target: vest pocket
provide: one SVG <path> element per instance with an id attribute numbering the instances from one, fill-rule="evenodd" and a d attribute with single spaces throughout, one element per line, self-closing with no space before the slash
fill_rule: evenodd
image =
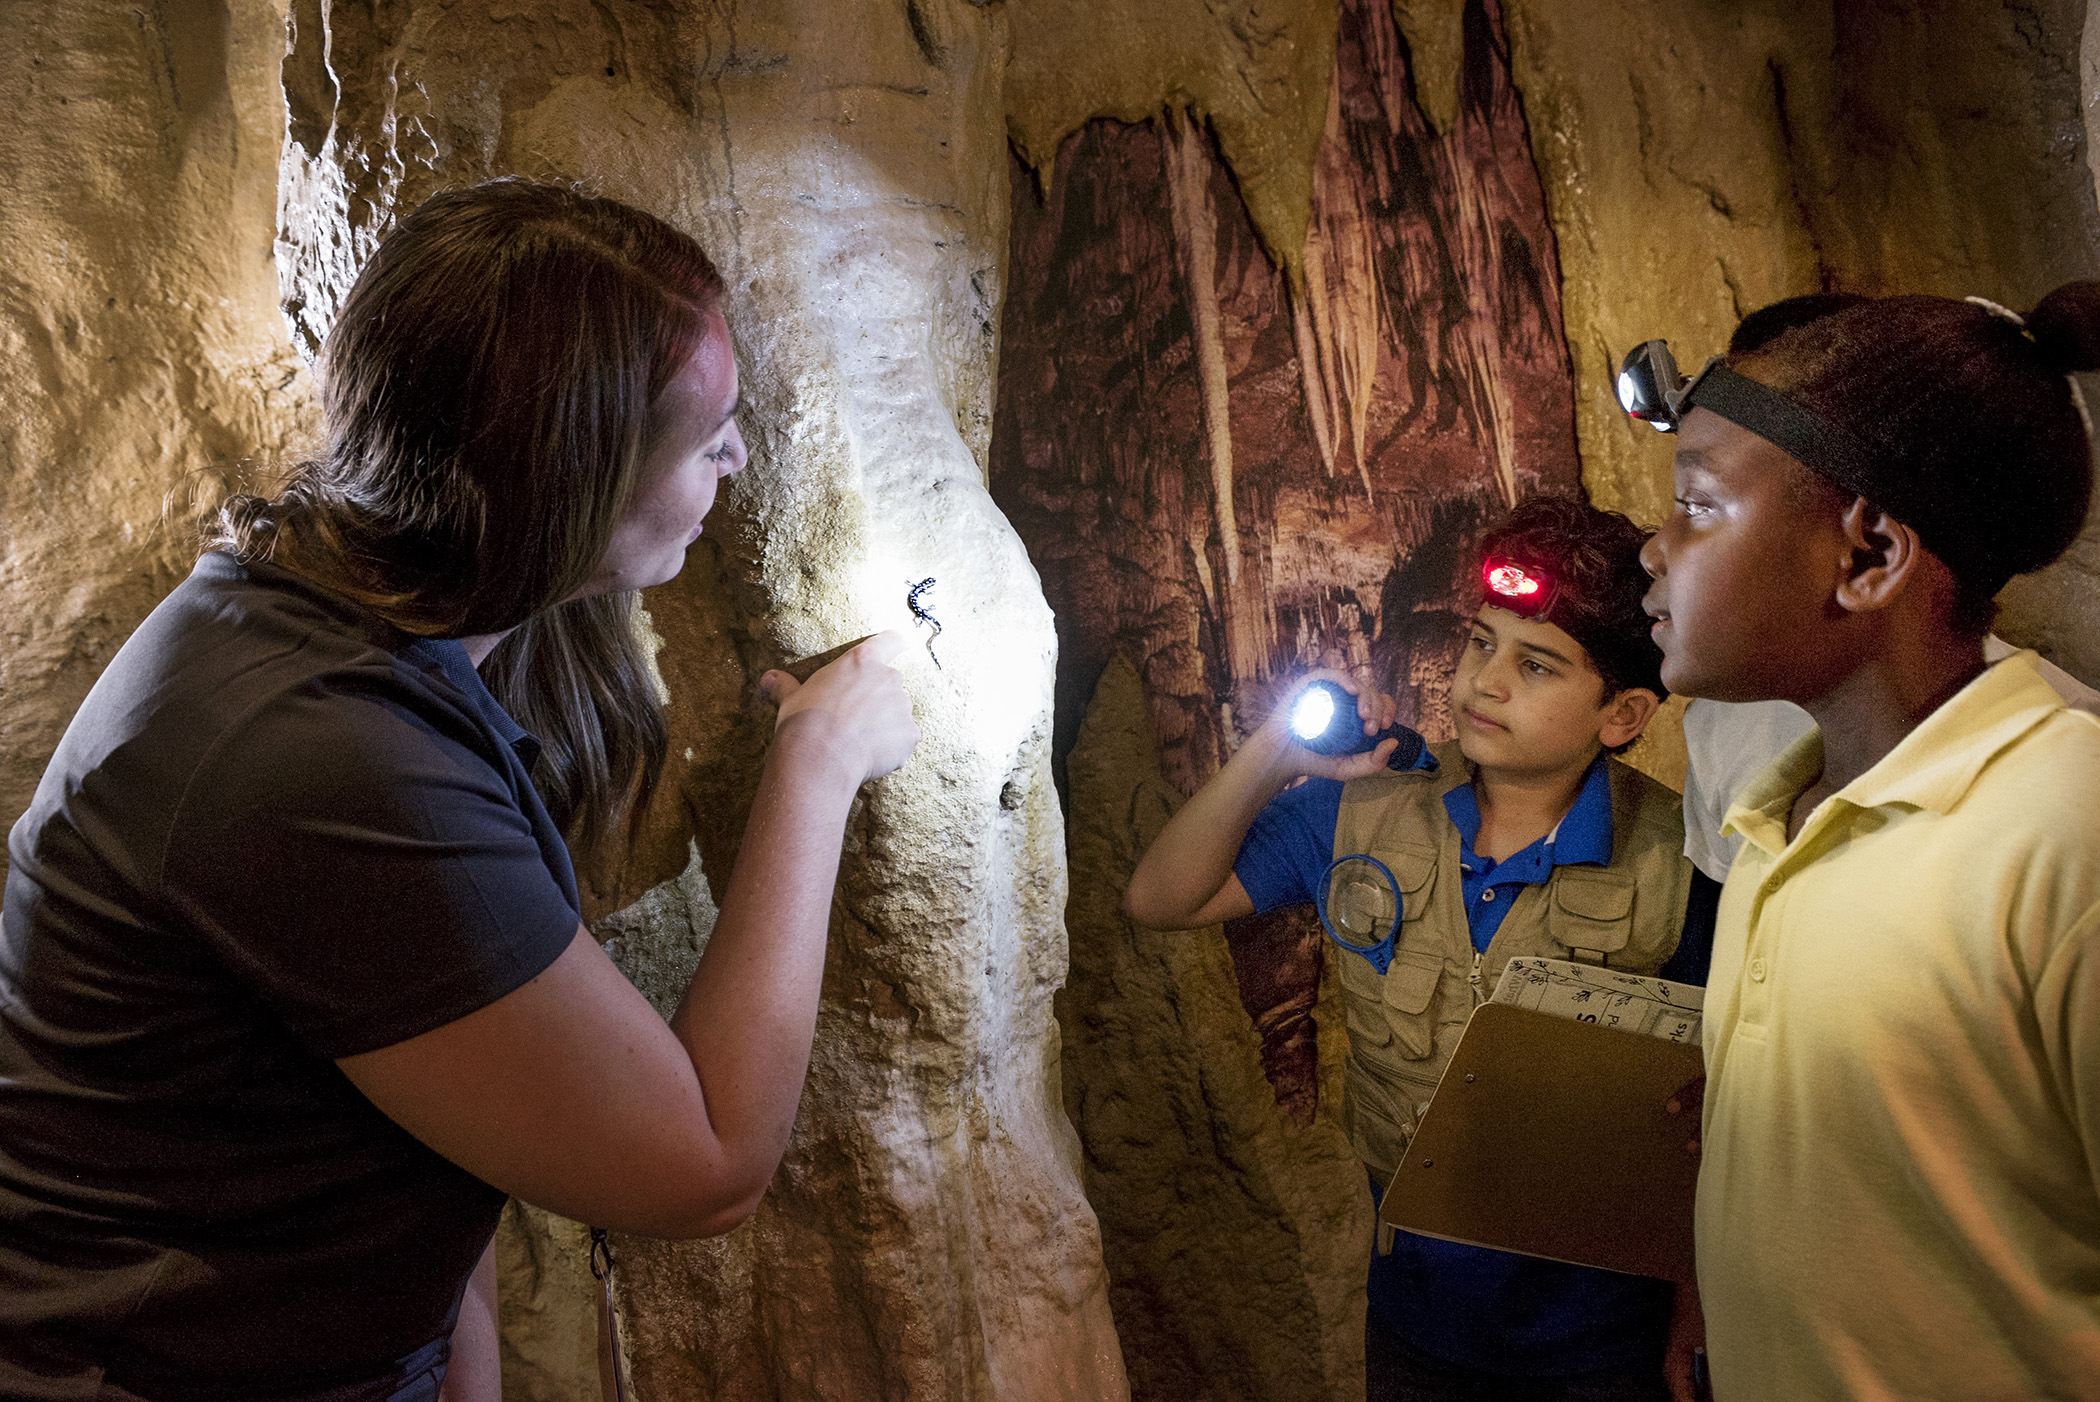
<path id="1" fill-rule="evenodd" d="M 1401 895 L 1401 919 L 1403 923 L 1418 921 L 1427 912 L 1433 894 L 1439 855 L 1435 848 L 1418 844 L 1402 844 L 1371 853 L 1388 866 Z"/>
<path id="2" fill-rule="evenodd" d="M 1382 1047 L 1392 1040 L 1392 1029 L 1376 1002 L 1357 994 L 1352 993 L 1344 998 L 1345 1023 L 1353 1046 Z"/>
<path id="3" fill-rule="evenodd" d="M 1369 1064 L 1358 1060 L 1350 1065 L 1345 1094 L 1345 1128 L 1361 1161 L 1383 1181 L 1389 1179 L 1403 1156 L 1416 1126 L 1416 1112 L 1404 1087 L 1383 1077 Z"/>
<path id="4" fill-rule="evenodd" d="M 1608 962 L 1609 956 L 1624 951 L 1631 934 L 1635 890 L 1631 880 L 1608 872 L 1578 872 L 1562 868 L 1553 881 L 1546 921 L 1549 936 L 1572 952 L 1591 955 L 1596 962 Z"/>
<path id="5" fill-rule="evenodd" d="M 1382 990 L 1385 1016 L 1397 1052 L 1406 1059 L 1417 1060 L 1430 1056 L 1434 1044 L 1435 1020 L 1432 1007 L 1443 969 L 1442 957 L 1400 950 L 1384 977 Z"/>

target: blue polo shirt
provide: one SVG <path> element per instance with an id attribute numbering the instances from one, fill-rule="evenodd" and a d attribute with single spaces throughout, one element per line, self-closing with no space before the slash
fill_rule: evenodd
<path id="1" fill-rule="evenodd" d="M 1390 1254 L 1373 1257 L 1368 1285 L 1370 1321 L 1425 1354 L 1480 1372 L 1526 1378 L 1570 1378 L 1661 1358 L 1673 1294 L 1667 1283 L 1399 1232 Z M 1461 785 L 1444 796 L 1446 813 L 1461 839 L 1462 890 L 1472 944 L 1484 951 L 1524 886 L 1545 881 L 1556 866 L 1579 863 L 1609 865 L 1614 848 L 1608 761 L 1600 754 L 1562 823 L 1540 840 L 1498 862 L 1475 852 L 1482 817 L 1471 785 Z M 1258 816 L 1236 857 L 1235 872 L 1259 912 L 1311 903 L 1331 864 L 1343 784 L 1315 778 L 1277 797 Z M 1660 976 L 1693 984 L 1705 983 L 1718 886 L 1695 873 L 1684 938 Z"/>
<path id="2" fill-rule="evenodd" d="M 1472 785 L 1460 785 L 1444 797 L 1446 813 L 1461 837 L 1462 889 L 1471 940 L 1476 950 L 1485 951 L 1524 886 L 1545 882 L 1558 865 L 1584 863 L 1609 866 L 1613 852 L 1612 814 L 1609 778 L 1605 757 L 1600 754 L 1588 771 L 1574 804 L 1556 827 L 1544 837 L 1500 862 L 1477 855 L 1474 849 L 1483 820 Z"/>

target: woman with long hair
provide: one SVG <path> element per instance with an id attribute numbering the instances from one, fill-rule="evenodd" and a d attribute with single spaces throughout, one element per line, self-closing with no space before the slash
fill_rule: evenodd
<path id="1" fill-rule="evenodd" d="M 406 217 L 361 271 L 320 359 L 326 442 L 274 495 L 231 500 L 210 551 L 122 648 L 78 711 L 10 841 L 0 961 L 0 1397 L 415 1399 L 496 1396 L 491 1236 L 506 1194 L 592 1224 L 682 1238 L 724 1232 L 752 1212 L 782 1156 L 807 1069 L 843 824 L 858 787 L 904 762 L 919 738 L 885 635 L 800 684 L 776 672 L 761 681 L 780 712 L 739 860 L 685 1002 L 667 1027 L 585 930 L 564 834 L 585 845 L 616 835 L 655 784 L 666 742 L 635 624 L 635 591 L 675 576 L 725 477 L 744 466 L 737 377 L 716 271 L 693 241 L 647 214 L 567 188 L 505 179 L 437 196 Z"/>

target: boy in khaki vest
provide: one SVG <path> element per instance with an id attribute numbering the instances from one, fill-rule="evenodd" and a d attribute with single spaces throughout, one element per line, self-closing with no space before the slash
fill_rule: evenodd
<path id="1" fill-rule="evenodd" d="M 1639 737 L 1666 693 L 1641 601 L 1647 582 L 1638 559 L 1647 536 L 1625 518 L 1564 497 L 1526 500 L 1483 541 L 1482 602 L 1450 685 L 1459 739 L 1430 747 L 1406 773 L 1388 770 L 1396 739 L 1362 755 L 1321 756 L 1302 745 L 1289 730 L 1290 704 L 1309 682 L 1324 678 L 1354 694 L 1367 736 L 1392 724 L 1394 701 L 1337 672 L 1312 673 L 1170 822 L 1134 872 L 1125 903 L 1134 920 L 1157 928 L 1192 928 L 1317 899 L 1333 863 L 1363 853 L 1385 866 L 1399 895 L 1400 918 L 1385 967 L 1351 946 L 1336 949 L 1350 1038 L 1344 1118 L 1375 1195 L 1390 1178 L 1468 1018 L 1514 955 L 1569 958 L 1702 984 L 1716 888 L 1684 859 L 1679 802 L 1672 792 L 1611 757 Z M 1371 1260 L 1367 1330 L 1369 1399 L 1524 1398 L 1563 1402 L 1688 1397 L 1695 1310 L 1685 1309 L 1672 1345 L 1672 1287 L 1658 1282 L 1403 1234 Z M 1637 1199 L 1641 1184 L 1571 1185 L 1604 1201 Z"/>

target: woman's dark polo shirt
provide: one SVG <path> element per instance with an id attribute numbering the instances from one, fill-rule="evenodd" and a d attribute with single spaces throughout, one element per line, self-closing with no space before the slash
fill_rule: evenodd
<path id="1" fill-rule="evenodd" d="M 458 642 L 415 641 L 286 572 L 212 553 L 145 621 L 87 696 L 11 837 L 0 947 L 0 1397 L 93 1397 L 97 1378 L 152 1399 L 433 1396 L 464 1281 L 490 1238 L 504 1195 L 420 1145 L 357 1093 L 334 1060 L 397 1043 L 481 1008 L 541 973 L 572 940 L 580 907 L 566 849 L 527 777 L 538 746 L 493 702 Z"/>

